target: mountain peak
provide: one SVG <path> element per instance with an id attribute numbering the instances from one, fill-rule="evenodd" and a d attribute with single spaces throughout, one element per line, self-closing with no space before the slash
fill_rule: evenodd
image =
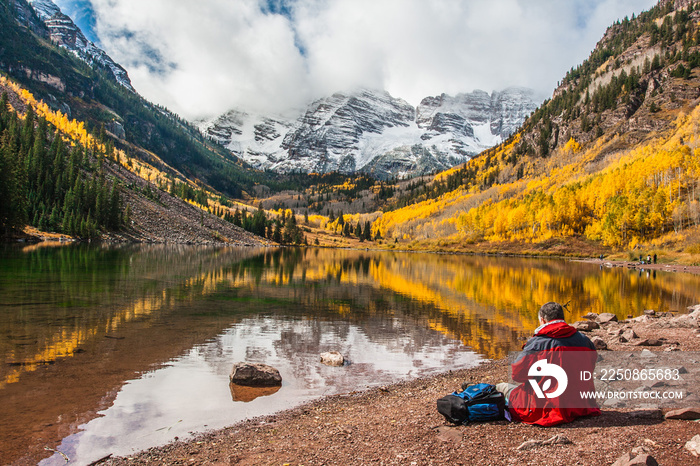
<path id="1" fill-rule="evenodd" d="M 423 174 L 451 167 L 467 161 L 473 156 L 505 139 L 513 133 L 537 105 L 534 90 L 514 87 L 490 94 L 480 91 L 450 96 L 446 94 L 423 99 L 417 108 L 383 90 L 361 88 L 356 90 L 339 92 L 311 103 L 299 118 L 261 117 L 238 111 L 231 111 L 215 119 L 200 123 L 201 131 L 256 167 L 283 172 L 298 171 L 323 173 L 333 171 L 349 173 L 364 172 L 382 178 Z"/>
<path id="2" fill-rule="evenodd" d="M 118 64 L 100 48 L 86 38 L 84 34 L 71 18 L 64 14 L 57 5 L 50 0 L 27 0 L 49 31 L 51 40 L 61 47 L 65 48 L 90 65 L 99 67 L 108 71 L 118 83 L 130 91 L 135 92 L 127 73 L 125 69 Z"/>
<path id="3" fill-rule="evenodd" d="M 27 0 L 34 9 L 38 17 L 43 21 L 50 19 L 56 15 L 61 13 L 60 8 L 50 0 Z"/>

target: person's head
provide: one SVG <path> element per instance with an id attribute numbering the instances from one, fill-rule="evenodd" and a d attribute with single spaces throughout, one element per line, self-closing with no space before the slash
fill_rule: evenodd
<path id="1" fill-rule="evenodd" d="M 543 305 L 542 305 L 538 313 L 539 320 L 543 324 L 555 320 L 564 319 L 564 312 L 563 308 L 559 303 L 553 302 L 549 302 Z"/>

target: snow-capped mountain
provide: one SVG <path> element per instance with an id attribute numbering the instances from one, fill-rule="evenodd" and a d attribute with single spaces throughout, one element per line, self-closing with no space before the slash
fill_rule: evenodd
<path id="1" fill-rule="evenodd" d="M 81 59 L 92 66 L 97 66 L 109 70 L 119 84 L 131 91 L 135 92 L 127 73 L 125 69 L 115 62 L 101 49 L 86 38 L 80 29 L 74 23 L 71 18 L 61 12 L 60 8 L 50 0 L 28 0 L 39 18 L 47 27 L 53 42 L 69 50 Z"/>
<path id="2" fill-rule="evenodd" d="M 419 174 L 450 168 L 499 143 L 514 132 L 539 103 L 532 89 L 510 88 L 490 94 L 480 91 L 454 96 L 443 95 L 425 98 L 416 108 L 384 91 L 361 90 L 350 93 L 340 93 L 318 100 L 294 117 L 262 116 L 234 110 L 211 120 L 199 122 L 200 129 L 207 135 L 256 167 L 284 172 L 297 171 L 325 173 L 330 171 L 370 173 L 381 178 Z"/>

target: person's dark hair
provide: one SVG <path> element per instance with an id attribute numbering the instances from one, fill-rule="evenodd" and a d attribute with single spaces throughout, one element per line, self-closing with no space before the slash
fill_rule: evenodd
<path id="1" fill-rule="evenodd" d="M 539 315 L 545 323 L 554 320 L 564 320 L 564 312 L 563 308 L 559 303 L 553 302 L 549 302 L 543 305 L 542 305 L 539 311 Z"/>

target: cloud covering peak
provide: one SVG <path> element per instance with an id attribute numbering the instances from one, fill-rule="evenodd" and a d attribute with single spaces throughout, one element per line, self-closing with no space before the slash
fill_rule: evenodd
<path id="1" fill-rule="evenodd" d="M 338 91 L 362 87 L 383 89 L 416 105 L 422 97 L 444 93 L 454 94 L 479 89 L 489 91 L 515 85 L 530 87 L 547 96 L 568 69 L 585 59 L 611 23 L 633 13 L 638 13 L 655 4 L 654 0 L 438 0 L 198 0 L 59 0 L 64 12 L 71 3 L 91 3 L 95 34 L 103 48 L 128 71 L 136 89 L 146 97 L 190 118 L 219 114 L 234 107 L 253 111 L 278 112 L 305 105 L 311 100 Z"/>

